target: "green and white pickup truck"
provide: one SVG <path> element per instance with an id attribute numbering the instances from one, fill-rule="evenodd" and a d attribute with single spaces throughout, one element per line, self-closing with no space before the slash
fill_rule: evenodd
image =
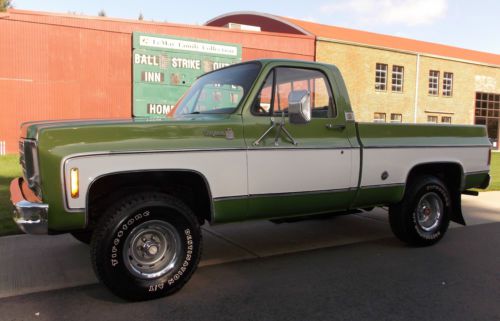
<path id="1" fill-rule="evenodd" d="M 340 73 L 335 66 L 309 62 L 281 60 L 258 60 L 234 65 L 201 76 L 178 103 L 170 117 L 158 120 L 106 120 L 26 123 L 22 127 L 20 150 L 24 176 L 11 183 L 11 198 L 15 208 L 14 220 L 26 233 L 41 234 L 71 233 L 80 240 L 90 243 L 92 264 L 99 279 L 117 295 L 132 300 L 155 298 L 173 293 L 186 283 L 197 267 L 202 247 L 200 225 L 260 219 L 277 219 L 388 206 L 391 229 L 398 238 L 412 245 L 431 245 L 443 237 L 451 220 L 465 225 L 461 210 L 461 194 L 472 188 L 485 188 L 489 183 L 490 144 L 484 126 L 355 123 L 347 91 Z"/>

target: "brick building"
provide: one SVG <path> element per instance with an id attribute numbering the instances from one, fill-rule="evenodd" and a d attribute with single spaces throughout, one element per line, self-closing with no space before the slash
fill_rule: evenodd
<path id="1" fill-rule="evenodd" d="M 2 100 L 0 104 L 0 154 L 18 152 L 19 126 L 25 121 L 67 119 L 128 118 L 132 116 L 133 91 L 135 87 L 133 77 L 133 34 L 137 32 L 241 45 L 241 57 L 242 61 L 260 58 L 283 58 L 307 60 L 314 60 L 314 36 L 264 32 L 257 33 L 223 28 L 166 23 L 66 14 L 60 14 L 12 9 L 5 13 L 0 12 L 0 96 Z"/>
<path id="2" fill-rule="evenodd" d="M 482 124 L 487 125 L 490 138 L 497 144 L 500 115 L 500 55 L 475 51 L 443 45 L 320 24 L 254 12 L 234 12 L 217 17 L 207 22 L 208 26 L 230 26 L 234 24 L 255 26 L 266 32 L 278 32 L 314 36 L 316 40 L 315 60 L 334 64 L 341 70 L 346 82 L 355 114 L 358 121 L 402 122 L 415 123 L 427 122 L 445 124 Z"/>
<path id="3" fill-rule="evenodd" d="M 259 58 L 283 58 L 321 61 L 337 65 L 344 75 L 358 121 L 413 122 L 428 122 L 460 124 L 487 124 L 490 139 L 498 142 L 498 128 L 500 117 L 500 55 L 480 52 L 419 41 L 330 26 L 253 12 L 230 13 L 210 20 L 205 26 L 198 26 L 16 10 L 0 14 L 0 94 L 2 98 L 0 124 L 0 154 L 17 152 L 20 123 L 25 121 L 55 119 L 128 118 L 132 116 L 133 88 L 133 33 L 138 32 L 236 44 L 241 46 L 242 61 Z"/>

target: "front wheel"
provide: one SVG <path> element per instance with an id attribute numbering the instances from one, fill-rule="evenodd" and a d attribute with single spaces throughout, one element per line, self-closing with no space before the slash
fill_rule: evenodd
<path id="1" fill-rule="evenodd" d="M 433 176 L 423 176 L 410 183 L 406 190 L 404 198 L 400 203 L 390 206 L 389 211 L 389 219 L 392 231 L 399 239 L 411 245 L 420 246 L 426 246 L 434 244 L 442 238 L 448 229 L 450 215 L 452 209 L 450 196 L 446 185 L 440 180 Z"/>
<path id="2" fill-rule="evenodd" d="M 180 289 L 189 279 L 197 267 L 201 253 L 202 239 L 198 221 L 189 207 L 176 198 L 160 193 L 140 193 L 126 198 L 119 202 L 104 215 L 93 236 L 91 244 L 92 262 L 94 270 L 97 276 L 112 292 L 121 297 L 130 300 L 143 300 L 157 298 L 171 294 Z"/>

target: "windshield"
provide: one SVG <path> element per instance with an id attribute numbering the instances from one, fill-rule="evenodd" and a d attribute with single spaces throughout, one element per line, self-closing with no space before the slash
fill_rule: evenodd
<path id="1" fill-rule="evenodd" d="M 180 101 L 175 112 L 175 116 L 190 114 L 206 114 L 210 113 L 215 114 L 228 114 L 233 112 L 238 106 L 250 89 L 261 68 L 260 63 L 246 63 L 227 68 L 204 75 L 198 79 Z"/>

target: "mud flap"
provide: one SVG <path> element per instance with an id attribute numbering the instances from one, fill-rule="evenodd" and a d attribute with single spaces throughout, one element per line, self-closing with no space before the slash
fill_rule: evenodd
<path id="1" fill-rule="evenodd" d="M 454 222 L 465 226 L 466 224 L 465 220 L 462 213 L 461 202 L 461 193 L 457 190 L 455 190 L 452 194 L 452 212 L 450 218 L 450 220 Z"/>

